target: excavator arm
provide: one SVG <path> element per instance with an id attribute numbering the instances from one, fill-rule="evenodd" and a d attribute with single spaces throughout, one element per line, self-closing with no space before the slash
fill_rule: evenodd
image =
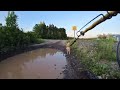
<path id="1" fill-rule="evenodd" d="M 92 29 L 101 23 L 107 20 L 107 19 L 111 19 L 112 17 L 118 15 L 116 14 L 120 13 L 120 11 L 107 11 L 107 14 L 105 15 L 102 14 L 103 17 L 102 17 L 98 20 L 95 22 L 90 26 L 83 31 L 80 32 L 80 31 L 81 30 L 77 31 L 81 33 L 80 34 L 79 36 L 78 34 L 78 37 L 72 42 L 70 46 L 72 46 L 81 35 L 83 36 L 84 36 L 86 32 Z M 91 19 L 90 23 L 92 21 Z M 100 15 L 101 15 L 101 14 L 100 13 Z M 98 16 L 99 16 L 99 15 L 98 14 Z M 95 18 L 94 17 L 94 19 L 95 19 Z M 86 26 L 86 25 L 85 24 L 85 26 Z"/>

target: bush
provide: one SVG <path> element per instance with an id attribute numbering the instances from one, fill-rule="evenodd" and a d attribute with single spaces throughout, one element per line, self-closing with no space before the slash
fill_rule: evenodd
<path id="1" fill-rule="evenodd" d="M 43 41 L 40 41 L 40 37 L 39 39 L 36 33 L 35 35 L 35 32 L 30 32 L 24 33 L 22 29 L 19 29 L 17 22 L 17 15 L 14 15 L 16 14 L 12 11 L 11 13 L 9 10 L 8 15 L 6 18 L 6 25 L 4 26 L 2 26 L 1 22 L 0 25 L 0 54 L 2 54 L 6 53 L 10 51 L 13 51 L 19 48 L 22 48 L 35 43 L 40 43 Z"/>

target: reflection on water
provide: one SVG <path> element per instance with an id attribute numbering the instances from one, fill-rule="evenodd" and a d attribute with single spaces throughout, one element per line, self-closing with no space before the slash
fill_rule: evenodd
<path id="1" fill-rule="evenodd" d="M 53 79 L 60 78 L 60 79 L 64 77 L 64 76 L 65 75 L 60 73 L 64 70 L 63 67 L 67 64 L 66 59 L 62 52 L 55 49 L 52 49 L 46 48 L 44 49 L 39 49 L 28 52 L 14 56 L 2 61 L 1 63 L 0 61 L 0 76 L 1 80 L 3 78 L 8 79 L 6 78 L 15 79 Z"/>

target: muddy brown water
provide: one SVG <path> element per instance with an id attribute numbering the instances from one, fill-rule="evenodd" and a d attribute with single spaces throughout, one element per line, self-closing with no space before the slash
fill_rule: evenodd
<path id="1" fill-rule="evenodd" d="M 64 70 L 65 65 L 67 65 L 66 57 L 64 56 L 63 52 L 60 51 L 55 49 L 45 48 L 44 49 L 40 49 L 34 50 L 20 54 L 17 55 L 6 59 L 1 62 L 0 63 L 0 79 L 63 79 L 65 75 L 62 73 Z"/>

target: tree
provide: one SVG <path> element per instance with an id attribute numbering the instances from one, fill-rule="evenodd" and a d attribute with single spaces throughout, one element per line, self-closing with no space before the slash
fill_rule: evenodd
<path id="1" fill-rule="evenodd" d="M 34 25 L 33 30 L 36 34 L 39 39 L 41 36 L 41 32 L 39 28 L 39 24 L 35 24 L 35 27 Z"/>
<path id="2" fill-rule="evenodd" d="M 2 23 L 0 23 L 0 30 L 4 29 L 3 28 Z"/>
<path id="3" fill-rule="evenodd" d="M 36 36 L 41 36 L 41 38 L 46 39 L 66 39 L 67 37 L 66 30 L 63 28 L 58 28 L 52 24 L 49 24 L 49 26 L 45 26 L 47 25 L 43 22 L 39 23 L 41 24 L 36 24 L 33 29 L 33 31 L 38 35 Z"/>
<path id="4" fill-rule="evenodd" d="M 46 24 L 44 22 L 40 22 L 40 26 L 39 24 L 41 32 L 41 34 L 42 38 L 46 38 L 47 34 Z"/>
<path id="5" fill-rule="evenodd" d="M 40 24 L 36 24 L 33 28 L 33 31 L 42 38 L 46 38 L 47 34 L 47 28 L 44 22 L 40 22 Z"/>
<path id="6" fill-rule="evenodd" d="M 2 23 L 0 23 L 0 29 L 2 27 Z"/>
<path id="7" fill-rule="evenodd" d="M 14 11 L 10 11 L 9 10 L 8 15 L 6 18 L 6 26 L 9 27 L 14 28 L 18 28 L 17 19 L 17 14 L 16 16 Z"/>
<path id="8" fill-rule="evenodd" d="M 61 39 L 66 39 L 67 37 L 66 30 L 64 28 L 60 28 L 61 30 L 62 36 L 63 38 Z"/>

